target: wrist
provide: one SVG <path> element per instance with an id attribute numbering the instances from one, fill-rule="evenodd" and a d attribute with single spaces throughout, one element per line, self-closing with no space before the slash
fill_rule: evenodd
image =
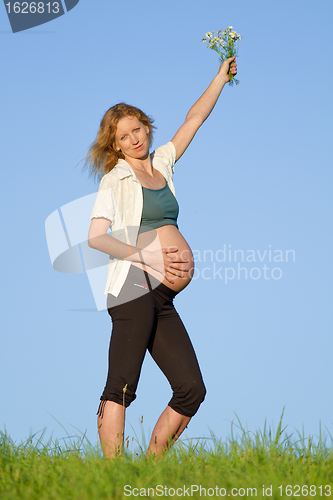
<path id="1" fill-rule="evenodd" d="M 125 260 L 129 260 L 129 261 L 143 264 L 147 263 L 147 251 L 143 249 L 136 247 L 132 247 L 129 245 L 127 245 L 129 253 L 128 257 L 125 258 Z"/>
<path id="2" fill-rule="evenodd" d="M 219 81 L 223 88 L 225 84 L 229 82 L 230 79 L 228 75 L 221 71 L 221 68 L 217 76 L 219 79 Z"/>
<path id="3" fill-rule="evenodd" d="M 126 255 L 122 258 L 125 260 L 132 262 L 141 262 L 141 249 L 130 245 L 129 244 L 125 244 L 127 248 Z"/>

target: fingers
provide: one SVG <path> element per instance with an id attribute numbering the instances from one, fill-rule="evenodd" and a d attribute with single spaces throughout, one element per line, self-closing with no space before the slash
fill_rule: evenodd
<path id="1" fill-rule="evenodd" d="M 184 272 L 179 272 L 172 268 L 169 268 L 165 270 L 165 274 L 164 275 L 167 280 L 171 283 L 174 284 L 174 279 L 175 277 L 180 278 L 185 278 Z"/>
<path id="2" fill-rule="evenodd" d="M 174 277 L 185 278 L 187 274 L 190 270 L 190 266 L 189 266 L 185 264 L 178 264 L 170 263 L 169 265 L 165 264 L 165 274 L 166 278 L 168 272 L 174 279 Z"/>
<path id="3" fill-rule="evenodd" d="M 190 267 L 191 266 L 187 265 L 188 260 L 186 260 L 186 263 L 165 262 L 165 274 L 166 278 L 170 280 L 167 276 L 168 272 L 171 276 L 171 280 L 172 278 L 173 277 L 177 277 L 184 278 L 185 274 L 183 273 L 187 273 L 190 271 Z"/>
<path id="4" fill-rule="evenodd" d="M 165 279 L 168 281 L 172 284 L 174 284 L 174 281 L 170 278 L 167 276 L 167 271 L 164 275 Z"/>
<path id="5" fill-rule="evenodd" d="M 166 254 L 168 258 L 169 258 L 173 261 L 171 262 L 189 262 L 189 259 L 185 259 L 183 258 L 179 255 L 175 255 L 176 252 L 178 252 L 178 248 L 174 246 L 170 247 L 164 248 L 163 247 L 162 252 Z"/>
<path id="6" fill-rule="evenodd" d="M 166 266 L 166 270 L 177 276 L 184 277 L 183 273 L 185 272 L 189 272 L 189 268 L 188 267 L 184 268 L 180 265 L 177 266 L 177 267 L 174 265 L 168 265 L 170 266 Z"/>
<path id="7" fill-rule="evenodd" d="M 237 73 L 237 65 L 236 63 L 232 63 L 230 66 L 229 70 L 231 74 L 236 75 Z"/>
<path id="8" fill-rule="evenodd" d="M 177 252 L 178 251 L 178 247 L 174 246 L 170 246 L 170 247 L 163 248 L 162 251 L 165 251 L 165 253 Z"/>
<path id="9" fill-rule="evenodd" d="M 230 71 L 234 68 L 238 67 L 237 66 L 236 60 L 236 56 L 234 56 L 228 59 L 227 60 L 228 64 L 229 62 L 229 67 Z"/>

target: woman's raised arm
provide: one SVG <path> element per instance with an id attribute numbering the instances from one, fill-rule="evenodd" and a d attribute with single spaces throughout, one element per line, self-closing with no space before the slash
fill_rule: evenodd
<path id="1" fill-rule="evenodd" d="M 190 109 L 183 124 L 172 139 L 174 145 L 176 150 L 176 161 L 180 158 L 187 148 L 199 128 L 211 113 L 224 86 L 224 85 L 230 81 L 229 70 L 234 76 L 237 73 L 236 56 L 228 59 L 221 64 L 218 73 L 204 93 L 202 95 Z"/>

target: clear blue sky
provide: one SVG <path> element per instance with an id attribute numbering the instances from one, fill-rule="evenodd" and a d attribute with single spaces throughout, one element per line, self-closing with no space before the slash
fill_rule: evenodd
<path id="1" fill-rule="evenodd" d="M 193 341 L 208 390 L 206 400 L 186 431 L 188 436 L 208 436 L 211 428 L 218 437 L 225 438 L 236 413 L 249 430 L 262 429 L 265 420 L 276 427 L 284 405 L 287 431 L 318 435 L 319 423 L 332 434 L 332 179 L 332 25 L 333 7 L 331 0 L 233 1 L 180 1 L 102 2 L 82 0 L 73 10 L 52 22 L 22 33 L 12 34 L 4 6 L 0 12 L 1 59 L 2 217 L 2 254 L 1 415 L 1 425 L 17 441 L 43 429 L 61 439 L 64 433 L 51 414 L 72 433 L 77 427 L 96 443 L 96 413 L 107 370 L 107 354 L 111 325 L 106 311 L 97 311 L 86 274 L 63 274 L 52 269 L 45 238 L 45 221 L 51 213 L 70 202 L 98 190 L 96 185 L 81 168 L 87 149 L 96 136 L 101 117 L 110 106 L 122 100 L 138 106 L 156 119 L 155 147 L 170 141 L 189 109 L 218 71 L 217 55 L 200 42 L 206 32 L 233 26 L 242 36 L 238 61 L 239 87 L 225 87 L 214 110 L 175 169 L 174 181 L 180 208 L 179 227 L 197 257 L 197 277 L 174 301 Z M 127 420 L 140 435 L 140 419 L 143 414 L 146 438 L 170 398 L 168 383 L 147 355 L 135 401 L 128 411 Z M 257 260 L 239 263 L 248 270 L 237 277 L 239 259 L 221 263 L 222 250 L 254 250 Z M 236 278 L 224 282 L 225 267 L 234 268 Z M 125 435 L 134 435 L 129 424 Z M 273 261 L 276 255 L 282 255 L 283 261 Z M 269 268 L 264 279 L 263 265 Z"/>

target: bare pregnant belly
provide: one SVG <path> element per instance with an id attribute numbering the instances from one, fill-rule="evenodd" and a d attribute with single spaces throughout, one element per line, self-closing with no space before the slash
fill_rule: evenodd
<path id="1" fill-rule="evenodd" d="M 136 246 L 140 248 L 152 251 L 157 251 L 163 248 L 174 246 L 178 248 L 177 252 L 171 252 L 180 258 L 189 260 L 189 262 L 183 264 L 183 268 L 189 271 L 182 271 L 183 277 L 179 277 L 166 272 L 166 275 L 175 283 L 172 283 L 165 278 L 161 273 L 147 266 L 146 267 L 146 271 L 167 286 L 177 292 L 179 292 L 187 286 L 191 280 L 194 272 L 194 261 L 192 252 L 188 244 L 175 225 L 167 225 L 138 235 L 137 244 Z M 133 265 L 142 269 L 143 265 L 140 263 L 132 262 Z"/>

